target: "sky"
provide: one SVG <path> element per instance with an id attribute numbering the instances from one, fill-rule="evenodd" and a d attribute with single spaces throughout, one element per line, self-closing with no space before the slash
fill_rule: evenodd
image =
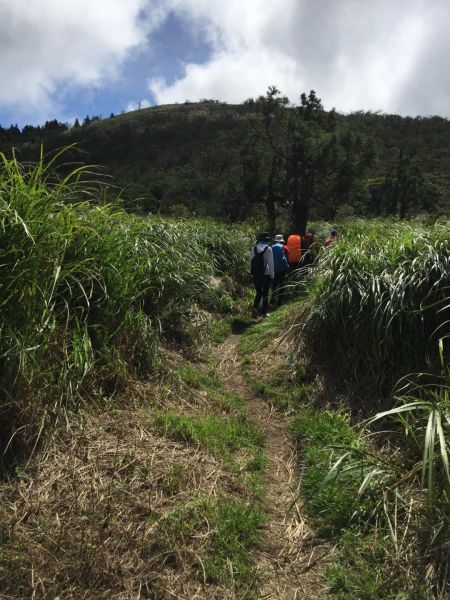
<path id="1" fill-rule="evenodd" d="M 0 0 L 0 122 L 1 126 L 39 124 L 52 119 L 70 123 L 87 115 L 106 116 L 153 105 L 209 99 L 235 103 L 264 94 L 269 85 L 276 85 L 294 104 L 302 93 L 314 89 L 327 109 L 334 107 L 341 112 L 368 110 L 416 116 L 439 115 L 450 118 L 450 0 Z"/>

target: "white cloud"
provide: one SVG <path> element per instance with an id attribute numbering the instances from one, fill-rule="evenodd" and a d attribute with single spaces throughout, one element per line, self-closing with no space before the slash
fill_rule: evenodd
<path id="1" fill-rule="evenodd" d="M 447 75 L 447 58 L 450 53 L 450 37 L 445 33 L 450 27 L 450 13 L 446 0 L 396 0 L 373 0 L 369 3 L 360 0 L 246 0 L 168 0 L 164 4 L 187 22 L 191 30 L 211 44 L 211 57 L 203 64 L 186 64 L 183 77 L 169 84 L 160 77 L 149 80 L 149 88 L 158 103 L 182 102 L 187 99 L 215 98 L 231 102 L 240 102 L 246 98 L 264 93 L 268 85 L 275 84 L 295 102 L 302 91 L 315 89 L 327 107 L 335 106 L 342 111 L 368 109 L 421 114 L 433 112 L 449 115 L 450 79 Z M 428 92 L 416 93 L 424 77 L 428 83 Z M 434 93 L 430 94 L 429 85 L 435 85 Z M 436 41 L 436 27 L 440 32 Z"/>
<path id="2" fill-rule="evenodd" d="M 0 79 L 2 83 L 0 90 L 0 105 L 8 106 L 25 113 L 48 113 L 52 106 L 54 93 L 64 87 L 96 87 L 105 83 L 108 79 L 116 77 L 123 61 L 133 49 L 145 43 L 148 32 L 158 26 L 165 14 L 165 10 L 149 0 L 17 0 L 0 0 Z"/>
<path id="3" fill-rule="evenodd" d="M 277 69 L 276 56 L 262 48 L 257 54 L 250 51 L 237 52 L 233 51 L 217 53 L 212 61 L 201 65 L 191 64 L 186 66 L 185 76 L 168 86 L 162 78 L 155 78 L 150 80 L 149 87 L 159 103 L 164 103 L 205 98 L 217 99 L 230 102 L 239 102 L 253 95 L 258 95 L 263 92 L 268 83 L 275 83 L 284 90 L 289 88 L 292 81 L 299 81 L 299 73 L 295 61 L 282 55 L 278 55 L 279 60 L 283 60 L 283 70 Z M 260 77 L 263 71 L 265 79 Z"/>
<path id="4" fill-rule="evenodd" d="M 340 110 L 371 109 L 413 114 L 450 114 L 450 77 L 446 62 L 450 52 L 450 12 L 447 0 L 260 0 L 83 0 L 0 0 L 0 105 L 24 116 L 33 116 L 34 121 L 64 112 L 65 108 L 55 105 L 65 92 L 99 89 L 121 75 L 122 66 L 131 53 L 151 46 L 151 37 L 171 11 L 192 35 L 210 45 L 210 57 L 201 64 L 184 64 L 184 75 L 173 81 L 166 81 L 164 71 L 149 81 L 148 86 L 158 104 L 209 98 L 237 102 L 264 93 L 268 85 L 276 84 L 294 102 L 303 91 L 315 89 L 327 107 L 335 106 Z"/>
<path id="5" fill-rule="evenodd" d="M 150 107 L 151 106 L 151 102 L 147 99 L 143 99 L 139 101 L 129 101 L 126 106 L 125 112 L 129 112 L 141 109 Z"/>

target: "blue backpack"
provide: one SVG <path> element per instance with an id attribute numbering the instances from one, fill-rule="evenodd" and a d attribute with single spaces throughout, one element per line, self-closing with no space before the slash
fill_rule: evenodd
<path id="1" fill-rule="evenodd" d="M 283 246 L 280 244 L 274 244 L 272 247 L 273 256 L 274 264 L 274 271 L 277 272 L 288 271 L 289 265 L 285 255 Z"/>

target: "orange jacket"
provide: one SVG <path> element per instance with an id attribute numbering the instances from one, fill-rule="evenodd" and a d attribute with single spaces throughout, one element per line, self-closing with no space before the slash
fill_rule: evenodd
<path id="1" fill-rule="evenodd" d="M 301 258 L 302 253 L 301 252 L 301 236 L 299 235 L 293 234 L 288 237 L 286 244 L 289 252 L 289 264 L 298 264 Z"/>

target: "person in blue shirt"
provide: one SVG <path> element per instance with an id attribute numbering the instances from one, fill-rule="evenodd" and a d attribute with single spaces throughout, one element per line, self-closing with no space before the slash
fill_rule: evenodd
<path id="1" fill-rule="evenodd" d="M 284 236 L 280 234 L 274 237 L 274 243 L 272 244 L 272 248 L 274 267 L 274 276 L 272 290 L 271 303 L 278 306 L 282 304 L 283 298 L 283 283 L 286 275 L 289 269 L 289 252 L 285 244 Z"/>

